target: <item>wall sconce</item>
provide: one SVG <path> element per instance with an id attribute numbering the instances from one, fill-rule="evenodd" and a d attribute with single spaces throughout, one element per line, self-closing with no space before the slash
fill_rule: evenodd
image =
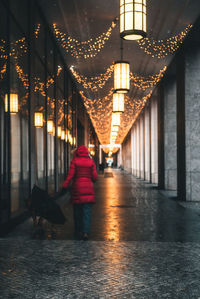
<path id="1" fill-rule="evenodd" d="M 34 125 L 36 128 L 40 128 L 43 127 L 43 113 L 41 112 L 35 112 L 34 115 Z"/>
<path id="2" fill-rule="evenodd" d="M 61 140 L 65 140 L 65 130 L 62 130 L 61 133 Z"/>
<path id="3" fill-rule="evenodd" d="M 51 134 L 53 133 L 53 129 L 54 125 L 52 120 L 48 120 L 50 121 L 47 121 L 47 132 Z"/>
<path id="4" fill-rule="evenodd" d="M 60 137 L 61 137 L 61 134 L 62 130 L 61 126 L 58 126 L 57 129 L 57 136 Z"/>
<path id="5" fill-rule="evenodd" d="M 18 105 L 19 107 L 18 102 L 18 94 L 14 93 L 11 93 L 10 96 L 10 112 L 11 114 L 15 114 L 17 113 L 19 108 Z M 5 94 L 5 112 L 8 112 L 8 94 Z"/>

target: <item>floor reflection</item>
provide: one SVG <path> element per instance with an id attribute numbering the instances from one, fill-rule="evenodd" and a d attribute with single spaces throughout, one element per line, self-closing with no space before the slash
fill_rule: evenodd
<path id="1" fill-rule="evenodd" d="M 98 181 L 95 185 L 95 191 L 96 203 L 93 208 L 90 240 L 125 241 L 161 241 L 196 242 L 200 242 L 200 226 L 199 215 L 192 210 L 184 207 L 175 201 L 166 198 L 152 185 L 137 179 L 130 175 L 119 170 L 109 169 L 108 172 L 113 173 L 113 177 L 109 176 L 99 175 Z M 31 219 L 14 230 L 8 237 L 31 239 L 54 239 L 61 240 L 63 239 L 74 240 L 73 227 L 73 208 L 71 204 L 65 202 L 61 204 L 62 210 L 67 220 L 64 225 L 52 225 L 45 220 L 43 227 L 36 230 L 33 226 Z"/>

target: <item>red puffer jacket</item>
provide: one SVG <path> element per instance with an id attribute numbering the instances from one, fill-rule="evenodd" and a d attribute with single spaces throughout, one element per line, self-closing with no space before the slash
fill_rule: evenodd
<path id="1" fill-rule="evenodd" d="M 71 191 L 71 195 L 72 203 L 74 204 L 91 203 L 95 203 L 94 191 L 93 184 L 97 179 L 97 173 L 94 161 L 89 157 L 89 154 L 87 149 L 84 145 L 80 145 L 82 146 L 79 146 L 75 153 L 74 157 L 71 163 L 68 175 L 63 185 L 63 188 L 67 188 L 69 185 L 71 180 L 73 180 Z"/>

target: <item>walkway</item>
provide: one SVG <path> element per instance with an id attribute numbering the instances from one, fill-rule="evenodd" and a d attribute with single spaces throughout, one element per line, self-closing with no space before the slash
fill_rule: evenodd
<path id="1" fill-rule="evenodd" d="M 72 228 L 73 226 L 71 205 L 64 204 L 63 209 L 69 220 L 64 227 L 55 226 L 52 234 L 50 225 L 45 223 L 45 234 L 38 236 L 41 240 L 36 240 L 37 235 L 33 235 L 32 224 L 30 220 L 17 228 L 4 239 L 0 239 L 0 298 L 49 298 L 53 299 L 74 298 L 167 298 L 200 298 L 200 227 L 199 204 L 194 212 L 190 204 L 182 204 L 162 196 L 160 192 L 153 186 L 136 179 L 129 175 L 113 169 L 110 174 L 100 175 L 96 188 L 96 195 L 97 203 L 94 207 L 92 230 L 90 241 L 86 242 L 73 240 Z"/>

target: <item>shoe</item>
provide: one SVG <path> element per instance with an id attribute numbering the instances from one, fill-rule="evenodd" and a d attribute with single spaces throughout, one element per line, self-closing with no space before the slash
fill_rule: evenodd
<path id="1" fill-rule="evenodd" d="M 83 240 L 86 241 L 90 238 L 89 237 L 87 233 L 84 233 L 83 236 Z"/>

